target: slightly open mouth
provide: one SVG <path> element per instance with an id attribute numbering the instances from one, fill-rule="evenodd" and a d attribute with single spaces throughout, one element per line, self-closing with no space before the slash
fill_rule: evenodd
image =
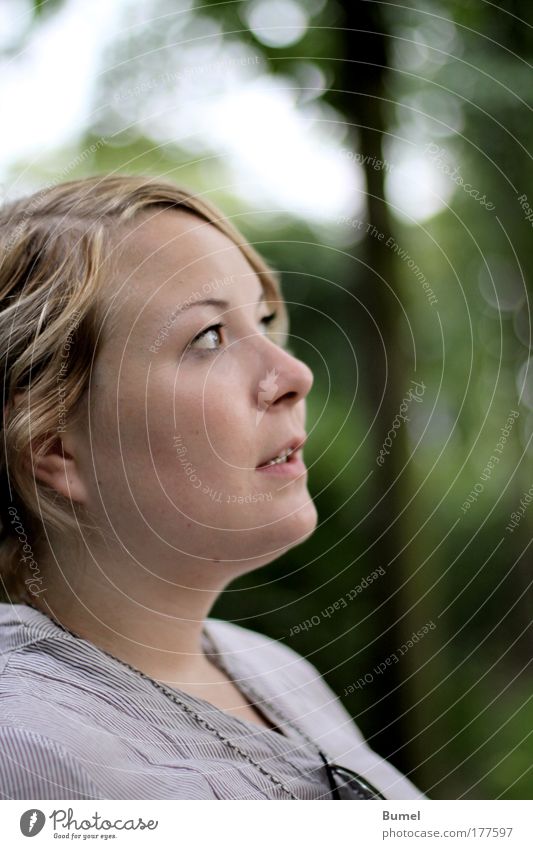
<path id="1" fill-rule="evenodd" d="M 286 450 L 281 453 L 281 454 L 257 467 L 259 469 L 274 465 L 278 465 L 288 463 L 292 461 L 293 456 L 299 446 L 296 445 Z"/>

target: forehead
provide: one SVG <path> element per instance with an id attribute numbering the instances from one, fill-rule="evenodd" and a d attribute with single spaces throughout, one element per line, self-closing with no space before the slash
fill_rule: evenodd
<path id="1" fill-rule="evenodd" d="M 244 292 L 255 298 L 258 278 L 244 255 L 236 244 L 212 224 L 187 211 L 181 210 L 158 210 L 138 217 L 120 236 L 115 246 L 112 280 L 108 282 L 107 294 L 113 298 L 113 312 L 127 313 L 130 318 L 141 311 L 160 318 L 164 313 L 192 296 L 199 297 L 217 281 L 231 279 L 236 283 L 244 284 Z M 227 293 L 234 287 L 225 285 Z"/>

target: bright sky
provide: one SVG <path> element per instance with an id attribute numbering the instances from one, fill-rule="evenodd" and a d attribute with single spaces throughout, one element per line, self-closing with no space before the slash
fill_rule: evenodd
<path id="1" fill-rule="evenodd" d="M 178 38 L 189 14 L 185 3 L 180 5 L 181 17 L 172 18 L 177 35 L 172 55 L 164 52 L 166 45 L 161 44 L 161 56 L 171 55 L 173 73 L 181 73 L 174 86 L 150 84 L 120 104 L 125 125 L 131 121 L 157 144 L 175 140 L 192 156 L 219 155 L 225 166 L 225 184 L 252 205 L 283 210 L 319 224 L 335 223 L 336 216 L 360 216 L 364 209 L 364 175 L 354 156 L 348 157 L 340 116 L 311 96 L 303 99 L 289 77 L 274 80 L 250 54 L 250 63 L 243 68 L 238 60 L 246 53 L 237 41 L 222 43 L 213 22 L 205 21 L 206 39 Z M 39 187 L 39 164 L 64 148 L 75 145 L 84 129 L 92 124 L 91 108 L 105 106 L 97 101 L 106 48 L 137 25 L 150 26 L 151 8 L 149 1 L 140 6 L 130 0 L 66 0 L 63 6 L 35 29 L 18 54 L 1 59 L 0 115 L 6 116 L 0 136 L 0 178 L 9 197 Z M 425 219 L 441 209 L 452 192 L 436 168 L 412 151 L 396 147 L 397 162 L 387 177 L 387 191 L 397 215 L 414 221 Z M 247 6 L 243 25 L 251 28 L 264 43 L 282 47 L 299 40 L 308 25 L 308 12 L 294 0 L 257 0 Z M 22 33 L 30 17 L 28 0 L 4 0 L 0 7 L 0 47 L 7 47 Z M 136 58 L 133 70 L 150 81 L 153 65 L 143 67 L 143 58 Z M 320 71 L 308 61 L 305 73 L 320 82 Z M 213 62 L 225 63 L 221 71 L 213 70 Z M 163 40 L 167 24 L 159 24 Z"/>

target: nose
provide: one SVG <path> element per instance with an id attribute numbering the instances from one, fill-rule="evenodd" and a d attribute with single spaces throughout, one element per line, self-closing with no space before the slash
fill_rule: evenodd
<path id="1" fill-rule="evenodd" d="M 268 407 L 284 406 L 286 402 L 293 404 L 305 398 L 311 389 L 314 380 L 313 373 L 307 365 L 288 351 L 267 338 L 263 337 L 265 347 L 262 352 L 261 362 L 262 368 L 255 394 L 254 402 L 265 411 Z"/>

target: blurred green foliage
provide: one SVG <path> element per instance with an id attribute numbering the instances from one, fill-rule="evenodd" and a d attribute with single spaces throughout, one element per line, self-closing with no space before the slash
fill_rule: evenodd
<path id="1" fill-rule="evenodd" d="M 517 198 L 525 192 L 533 205 L 531 108 L 532 6 L 525 0 L 501 5 L 474 2 L 419 0 L 411 4 L 340 4 L 334 0 L 307 4 L 308 29 L 294 45 L 270 47 L 246 25 L 247 1 L 195 5 L 175 39 L 167 34 L 178 13 L 172 3 L 152 0 L 146 25 L 130 28 L 108 51 L 95 96 L 93 117 L 77 144 L 83 151 L 103 133 L 117 132 L 116 145 L 106 144 L 81 163 L 72 176 L 113 170 L 164 175 L 211 195 L 282 274 L 284 293 L 291 304 L 292 348 L 315 369 L 315 386 L 309 401 L 307 461 L 321 521 L 314 537 L 270 565 L 232 585 L 217 604 L 213 614 L 272 635 L 310 658 L 343 700 L 370 741 L 433 798 L 530 798 L 533 760 L 531 684 L 531 510 L 512 534 L 504 529 L 532 481 L 530 440 L 533 426 L 531 380 L 522 368 L 530 356 L 531 228 Z M 177 53 L 217 37 L 220 55 L 234 45 L 262 56 L 263 72 L 301 87 L 303 62 L 320 70 L 326 84 L 315 101 L 317 120 L 341 126 L 340 144 L 357 152 L 362 138 L 361 105 L 371 79 L 380 85 L 382 126 L 372 125 L 373 139 L 393 167 L 411 145 L 423 169 L 423 144 L 437 144 L 459 167 L 465 181 L 496 204 L 491 212 L 455 184 L 439 214 L 410 221 L 393 209 L 388 219 L 397 244 L 418 264 L 439 300 L 431 306 L 410 267 L 370 236 L 349 241 L 347 226 L 334 222 L 320 232 L 306 217 L 245 203 L 233 190 L 218 152 L 150 137 L 149 120 L 133 132 L 126 122 L 150 110 L 152 89 L 136 97 L 125 118 L 113 100 L 113 92 L 163 75 Z M 382 435 L 391 427 L 390 409 L 376 406 L 373 385 L 383 367 L 369 343 L 369 320 L 360 306 L 371 287 L 385 286 L 364 269 L 369 257 L 386 270 L 393 295 L 379 297 L 373 318 L 384 330 L 387 364 L 394 367 L 393 400 L 399 401 L 414 378 L 428 387 L 383 470 L 375 466 Z M 437 626 L 400 660 L 395 670 L 344 696 L 348 685 L 373 670 L 430 619 Z M 373 36 L 377 52 L 383 50 L 387 62 L 376 70 L 353 54 L 355 32 L 346 21 L 354 12 Z M 495 469 L 466 513 L 460 508 L 481 477 L 511 410 L 520 412 Z M 320 614 L 379 566 L 387 572 L 329 617 Z M 34 180 L 44 182 L 77 152 L 71 148 L 33 166 Z M 382 498 L 394 467 L 397 513 Z M 291 628 L 320 615 L 320 623 L 290 637 Z M 383 562 L 383 534 L 399 557 Z M 39 27 L 44 5 L 38 2 L 34 29 Z M 377 179 L 367 166 L 366 181 Z"/>

